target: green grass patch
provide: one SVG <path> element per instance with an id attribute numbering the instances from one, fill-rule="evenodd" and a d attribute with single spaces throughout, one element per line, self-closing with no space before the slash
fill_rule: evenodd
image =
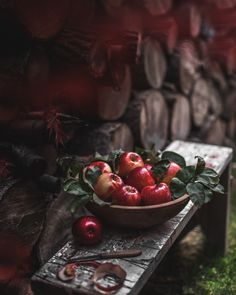
<path id="1" fill-rule="evenodd" d="M 236 295 L 236 189 L 232 195 L 232 201 L 230 221 L 229 236 L 229 250 L 226 256 L 224 257 L 209 259 L 207 253 L 203 253 L 203 256 L 198 258 L 198 263 L 201 263 L 197 275 L 190 274 L 188 279 L 189 285 L 183 286 L 183 294 L 186 295 Z"/>

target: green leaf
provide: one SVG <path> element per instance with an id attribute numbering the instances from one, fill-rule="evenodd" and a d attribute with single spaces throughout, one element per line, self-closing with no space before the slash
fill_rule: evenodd
<path id="1" fill-rule="evenodd" d="M 186 188 L 186 189 L 188 193 L 190 198 L 195 205 L 199 207 L 203 205 L 205 202 L 205 195 L 204 191 L 205 189 L 203 185 L 204 184 L 198 183 L 189 183 Z"/>
<path id="2" fill-rule="evenodd" d="M 219 177 L 218 173 L 214 170 L 210 168 L 205 168 L 203 172 L 200 174 L 202 175 L 214 178 L 219 178 Z"/>
<path id="3" fill-rule="evenodd" d="M 198 156 L 196 156 L 195 159 L 198 159 L 196 167 L 196 175 L 198 175 L 202 173 L 204 171 L 205 167 L 205 161 L 202 157 Z"/>
<path id="4" fill-rule="evenodd" d="M 172 198 L 175 199 L 176 199 L 184 195 L 185 193 L 186 195 L 186 184 L 179 179 L 177 178 L 173 178 L 171 181 L 170 185 L 170 189 L 172 194 Z"/>
<path id="5" fill-rule="evenodd" d="M 193 166 L 187 166 L 183 168 L 179 171 L 178 172 L 175 177 L 182 181 L 182 182 L 186 184 L 192 180 L 194 178 L 195 174 L 195 167 Z"/>
<path id="6" fill-rule="evenodd" d="M 73 202 L 71 206 L 71 213 L 76 213 L 74 212 L 78 211 L 78 209 L 84 207 L 88 202 L 92 200 L 92 195 L 86 195 L 79 198 L 76 198 Z"/>
<path id="7" fill-rule="evenodd" d="M 163 160 L 159 161 L 155 166 L 154 165 L 152 171 L 154 176 L 161 181 L 164 177 L 165 176 L 168 169 L 170 165 L 170 164 L 169 160 Z"/>
<path id="8" fill-rule="evenodd" d="M 170 162 L 174 162 L 183 168 L 184 167 L 186 166 L 186 162 L 184 158 L 180 155 L 174 152 L 170 151 L 165 151 L 164 153 L 163 151 L 162 157 L 161 155 L 162 160 L 169 160 Z"/>
<path id="9" fill-rule="evenodd" d="M 99 167 L 95 167 L 91 168 L 90 167 L 87 171 L 86 169 L 86 176 L 84 172 L 83 174 L 83 178 L 84 182 L 88 184 L 92 189 L 93 187 L 97 181 L 98 178 L 102 173 Z"/>
<path id="10" fill-rule="evenodd" d="M 220 194 L 224 194 L 225 193 L 224 188 L 221 184 L 218 184 L 218 185 L 210 189 L 212 190 L 212 191 Z"/>
<path id="11" fill-rule="evenodd" d="M 67 179 L 69 180 L 65 181 L 64 186 L 64 190 L 69 193 L 75 195 L 80 196 L 89 194 L 88 193 L 88 191 L 84 190 L 81 186 L 80 182 L 77 180 L 71 179 Z"/>
<path id="12" fill-rule="evenodd" d="M 155 165 L 158 161 L 162 160 L 160 159 L 161 151 L 157 151 L 156 152 L 155 147 L 154 145 L 152 149 L 145 149 L 137 147 L 135 148 L 135 152 L 139 154 L 141 156 L 145 163 L 149 163 L 153 165 Z"/>
<path id="13" fill-rule="evenodd" d="M 93 202 L 99 205 L 100 206 L 112 205 L 111 204 L 110 202 L 106 202 L 102 200 L 94 193 L 92 197 Z"/>
<path id="14" fill-rule="evenodd" d="M 95 151 L 94 157 L 93 157 L 91 162 L 99 161 L 108 162 L 109 160 L 109 155 L 101 155 L 100 153 L 96 152 Z"/>
<path id="15" fill-rule="evenodd" d="M 207 203 L 212 200 L 213 196 L 214 196 L 212 191 L 208 189 L 209 190 L 204 190 L 205 198 L 204 203 Z"/>
<path id="16" fill-rule="evenodd" d="M 219 182 L 219 177 L 215 178 L 212 178 L 201 174 L 201 175 L 198 176 L 195 181 L 201 183 L 205 185 L 208 185 L 212 187 L 216 186 Z"/>
<path id="17" fill-rule="evenodd" d="M 110 153 L 108 157 L 108 161 L 111 166 L 113 171 L 116 172 L 118 171 L 119 162 L 120 156 L 125 152 L 121 149 L 117 150 L 115 150 Z"/>

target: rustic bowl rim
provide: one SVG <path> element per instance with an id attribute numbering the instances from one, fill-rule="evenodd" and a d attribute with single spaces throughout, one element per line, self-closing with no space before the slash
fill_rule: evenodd
<path id="1" fill-rule="evenodd" d="M 180 202 L 188 199 L 190 195 L 186 194 L 185 195 L 177 199 L 173 200 L 169 202 L 164 203 L 156 205 L 142 206 L 130 206 L 112 205 L 108 205 L 104 207 L 114 208 L 113 209 L 131 210 L 138 210 L 142 211 L 143 210 L 154 209 L 167 207 L 173 205 L 180 203 Z"/>

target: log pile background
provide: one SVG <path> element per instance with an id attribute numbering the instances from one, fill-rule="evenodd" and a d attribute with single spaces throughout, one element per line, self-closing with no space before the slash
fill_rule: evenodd
<path id="1" fill-rule="evenodd" d="M 234 146 L 234 141 L 236 131 L 236 73 L 236 27 L 235 23 L 236 9 L 235 1 L 197 1 L 125 0 L 113 1 L 109 0 L 67 1 L 12 0 L 0 2 L 1 8 L 0 14 L 2 42 L 0 64 L 0 126 L 5 137 L 28 141 L 29 136 L 47 138 L 48 118 L 45 124 L 45 116 L 33 118 L 28 114 L 39 110 L 43 114 L 55 109 L 59 112 L 78 116 L 87 122 L 70 135 L 68 152 L 86 154 L 92 152 L 96 149 L 103 153 L 115 148 L 131 149 L 136 145 L 148 148 L 154 145 L 158 149 L 164 148 L 167 143 L 176 139 L 201 141 L 213 144 Z"/>
<path id="2" fill-rule="evenodd" d="M 235 146 L 236 124 L 236 0 L 230 0 L 50 0 L 0 0 L 0 124 L 1 142 L 11 142 L 15 144 L 26 144 L 45 159 L 48 165 L 46 176 L 55 174 L 57 168 L 56 159 L 58 152 L 75 154 L 86 156 L 96 151 L 104 154 L 114 149 L 132 150 L 135 146 L 162 149 L 171 141 L 178 139 L 207 142 L 211 144 Z M 69 211 L 71 204 L 63 193 L 59 195 L 48 188 L 42 192 L 38 179 L 30 180 L 24 179 L 21 183 L 2 184 L 0 191 L 0 201 L 3 214 L 0 222 L 4 230 L 14 229 L 23 234 L 26 241 L 31 241 L 33 250 L 39 264 L 45 262 L 55 250 L 70 234 L 69 229 L 74 218 Z M 32 229 L 32 221 L 38 224 Z M 49 177 L 51 183 L 55 186 L 54 180 Z"/>

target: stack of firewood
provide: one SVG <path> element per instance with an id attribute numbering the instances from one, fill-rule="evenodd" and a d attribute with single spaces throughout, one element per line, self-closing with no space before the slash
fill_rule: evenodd
<path id="1" fill-rule="evenodd" d="M 236 32 L 235 18 L 236 14 L 236 1 L 211 0 L 205 1 L 119 0 L 89 0 L 85 1 L 75 0 L 46 1 L 32 0 L 0 1 L 2 9 L 0 15 L 4 40 L 0 62 L 0 122 L 10 130 L 9 134 L 24 133 L 25 129 L 33 129 L 32 134 L 44 128 L 43 120 L 30 121 L 19 124 L 19 113 L 46 110 L 55 107 L 61 112 L 78 116 L 88 121 L 88 126 L 84 125 L 77 130 L 69 145 L 69 151 L 88 155 L 95 150 L 105 153 L 116 148 L 131 149 L 135 146 L 163 148 L 170 141 L 178 139 L 185 140 L 190 139 L 218 145 L 232 145 L 236 132 Z"/>

